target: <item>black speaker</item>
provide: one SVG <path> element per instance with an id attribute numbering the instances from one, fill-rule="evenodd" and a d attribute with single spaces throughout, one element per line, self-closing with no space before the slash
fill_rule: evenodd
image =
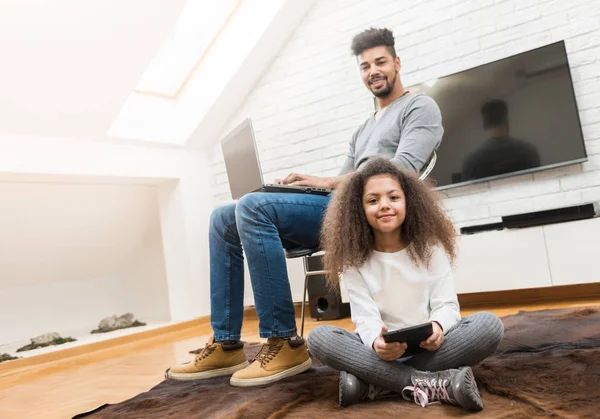
<path id="1" fill-rule="evenodd" d="M 309 277 L 307 286 L 310 311 L 311 317 L 320 320 L 331 320 L 338 319 L 350 316 L 350 304 L 342 302 L 341 297 L 340 289 L 332 289 L 327 283 L 325 275 L 314 275 Z M 322 270 L 322 254 L 308 257 L 306 266 L 310 272 Z"/>
<path id="2" fill-rule="evenodd" d="M 505 228 L 518 228 L 535 226 L 586 219 L 595 217 L 599 212 L 597 203 L 587 203 L 580 205 L 539 211 L 502 217 L 502 222 Z"/>

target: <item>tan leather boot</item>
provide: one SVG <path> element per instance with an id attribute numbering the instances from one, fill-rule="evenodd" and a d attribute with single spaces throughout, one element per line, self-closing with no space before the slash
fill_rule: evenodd
<path id="1" fill-rule="evenodd" d="M 178 380 L 197 380 L 230 375 L 241 369 L 246 368 L 249 364 L 245 356 L 242 341 L 232 345 L 227 345 L 214 342 L 214 338 L 211 338 L 202 351 L 193 361 L 187 362 L 168 369 L 165 374 L 166 378 Z"/>
<path id="2" fill-rule="evenodd" d="M 270 338 L 262 347 L 260 351 L 256 356 L 250 366 L 237 372 L 231 377 L 231 385 L 241 387 L 267 385 L 284 378 L 298 374 L 312 368 L 312 362 L 309 356 L 306 343 L 303 338 L 298 338 L 289 340 L 278 338 Z"/>

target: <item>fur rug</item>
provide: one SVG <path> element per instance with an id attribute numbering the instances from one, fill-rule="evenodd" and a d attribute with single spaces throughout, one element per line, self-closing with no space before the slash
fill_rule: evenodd
<path id="1" fill-rule="evenodd" d="M 534 418 L 545 417 L 568 418 L 600 418 L 600 307 L 588 308 L 522 312 L 502 319 L 506 330 L 504 339 L 496 353 L 473 369 L 485 404 L 484 410 L 475 416 L 482 418 Z M 228 376 L 197 382 L 164 381 L 147 392 L 115 405 L 105 405 L 92 412 L 74 417 L 135 419 L 160 418 L 291 418 L 342 417 L 346 418 L 377 419 L 404 417 L 459 417 L 472 415 L 457 407 L 445 405 L 433 405 L 424 409 L 411 402 L 396 399 L 368 402 L 346 408 L 337 407 L 338 373 L 315 361 L 313 369 L 265 388 L 238 388 L 230 386 Z M 246 345 L 247 354 L 250 359 L 258 350 L 258 344 Z"/>

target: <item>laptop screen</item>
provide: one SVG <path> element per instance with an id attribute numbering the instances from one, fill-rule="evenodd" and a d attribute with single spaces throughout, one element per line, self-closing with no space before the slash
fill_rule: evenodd
<path id="1" fill-rule="evenodd" d="M 246 194 L 260 189 L 263 185 L 263 181 L 262 174 L 257 154 L 252 124 L 250 119 L 246 119 L 235 128 L 221 140 L 221 145 L 232 197 L 233 199 L 237 199 Z"/>

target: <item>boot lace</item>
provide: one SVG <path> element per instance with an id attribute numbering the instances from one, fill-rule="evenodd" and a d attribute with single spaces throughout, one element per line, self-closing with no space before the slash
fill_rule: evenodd
<path id="1" fill-rule="evenodd" d="M 216 346 L 217 345 L 212 345 L 206 344 L 206 345 L 199 355 L 197 355 L 194 361 L 196 365 L 197 364 L 204 359 L 210 355 L 215 350 Z"/>
<path id="2" fill-rule="evenodd" d="M 275 357 L 283 346 L 283 343 L 277 343 L 275 344 L 264 344 L 258 354 L 254 357 L 253 361 L 257 361 L 261 363 L 261 367 L 263 367 Z"/>
<path id="3" fill-rule="evenodd" d="M 413 386 L 407 386 L 402 390 L 402 395 L 405 400 L 413 400 L 417 404 L 425 407 L 431 404 L 437 404 L 443 401 L 452 401 L 447 391 L 449 380 L 445 379 L 433 379 L 428 381 L 426 380 L 420 381 Z"/>

